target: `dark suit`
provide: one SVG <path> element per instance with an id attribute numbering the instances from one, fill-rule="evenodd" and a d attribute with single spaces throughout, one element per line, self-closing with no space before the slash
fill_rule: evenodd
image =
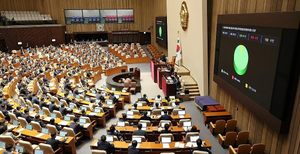
<path id="1" fill-rule="evenodd" d="M 62 107 L 59 109 L 63 117 L 64 115 L 65 117 L 67 110 L 67 109 L 63 107 Z"/>
<path id="2" fill-rule="evenodd" d="M 158 119 L 161 120 L 168 120 L 172 121 L 174 119 L 169 115 L 163 115 Z"/>
<path id="3" fill-rule="evenodd" d="M 59 148 L 59 145 L 65 143 L 66 139 L 65 139 L 62 141 L 60 141 L 54 138 L 48 138 L 46 142 L 46 144 L 50 144 L 54 152 L 55 151 Z"/>
<path id="4" fill-rule="evenodd" d="M 28 94 L 26 98 L 27 99 L 31 101 L 32 101 L 32 95 L 30 94 Z"/>
<path id="5" fill-rule="evenodd" d="M 14 113 L 17 118 L 22 116 L 22 113 L 19 111 L 18 111 L 14 112 Z"/>
<path id="6" fill-rule="evenodd" d="M 39 105 L 40 103 L 39 99 L 37 97 L 33 97 L 32 99 L 32 103 L 35 104 Z"/>
<path id="7" fill-rule="evenodd" d="M 143 116 L 139 119 L 142 120 L 151 120 L 151 118 L 147 116 Z"/>
<path id="8" fill-rule="evenodd" d="M 46 127 L 46 124 L 41 121 L 42 120 L 37 120 L 35 119 L 34 121 L 39 123 L 41 127 Z"/>
<path id="9" fill-rule="evenodd" d="M 146 131 L 142 130 L 138 130 L 140 129 L 133 131 L 133 135 L 138 135 L 147 137 L 147 135 Z"/>
<path id="10" fill-rule="evenodd" d="M 111 154 L 111 153 L 114 149 L 114 145 L 109 143 L 110 142 L 104 141 L 106 142 L 99 141 L 97 142 L 98 150 L 105 150 L 107 154 Z"/>
<path id="11" fill-rule="evenodd" d="M 40 100 L 39 105 L 42 110 L 42 107 L 48 106 L 47 105 L 45 102 L 41 101 Z"/>
<path id="12" fill-rule="evenodd" d="M 70 126 L 74 131 L 76 135 L 78 133 L 80 129 L 83 129 L 83 125 L 82 127 L 80 124 L 73 122 L 70 124 Z"/>
<path id="13" fill-rule="evenodd" d="M 111 133 L 113 132 L 109 132 L 106 134 L 110 135 L 117 136 L 119 140 L 123 137 L 122 133 L 118 132 L 114 131 L 116 132 Z"/>
<path id="14" fill-rule="evenodd" d="M 131 146 L 128 147 L 128 154 L 140 154 L 139 150 L 137 149 L 135 148 L 137 147 L 135 147 L 131 145 Z"/>
<path id="15" fill-rule="evenodd" d="M 23 116 L 22 117 L 26 119 L 27 123 L 30 123 L 31 121 L 31 117 L 29 115 L 23 114 Z"/>
<path id="16" fill-rule="evenodd" d="M 192 149 L 192 153 L 195 151 L 205 151 L 209 153 L 210 154 L 212 154 L 210 150 L 209 150 L 205 147 L 195 147 Z"/>
<path id="17" fill-rule="evenodd" d="M 164 133 L 173 133 L 169 130 L 163 130 L 162 129 L 161 134 Z"/>
<path id="18" fill-rule="evenodd" d="M 56 105 L 54 104 L 50 104 L 49 107 L 49 111 L 52 112 L 53 112 L 53 110 L 57 109 Z"/>
<path id="19" fill-rule="evenodd" d="M 21 90 L 19 92 L 20 94 L 27 95 L 28 91 L 26 88 L 21 88 Z"/>

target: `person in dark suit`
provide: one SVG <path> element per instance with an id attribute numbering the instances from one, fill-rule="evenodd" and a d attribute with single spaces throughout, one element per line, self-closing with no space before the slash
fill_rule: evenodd
<path id="1" fill-rule="evenodd" d="M 143 94 L 143 97 L 138 99 L 138 101 L 145 101 L 146 102 L 149 107 L 150 105 L 150 103 L 148 99 L 147 100 L 147 95 L 145 94 Z"/>
<path id="2" fill-rule="evenodd" d="M 162 56 L 160 59 L 162 61 L 166 63 L 167 60 L 165 55 L 162 53 L 161 52 Z"/>
<path id="3" fill-rule="evenodd" d="M 163 130 L 162 129 L 161 134 L 166 133 L 172 133 L 169 129 L 170 125 L 169 124 L 165 124 L 164 126 L 165 130 Z"/>
<path id="4" fill-rule="evenodd" d="M 18 106 L 14 111 L 14 113 L 17 118 L 22 116 L 22 114 L 20 110 L 21 110 L 21 106 Z"/>
<path id="5" fill-rule="evenodd" d="M 44 98 L 43 96 L 39 102 L 40 109 L 42 109 L 42 107 L 46 107 L 48 105 L 44 102 Z"/>
<path id="6" fill-rule="evenodd" d="M 74 120 L 75 121 L 71 123 L 70 126 L 74 131 L 76 135 L 78 133 L 80 129 L 83 129 L 83 126 L 79 124 L 78 123 L 79 120 L 78 117 L 75 117 Z"/>
<path id="7" fill-rule="evenodd" d="M 67 113 L 67 109 L 66 109 L 64 104 L 61 104 L 61 106 L 59 110 L 61 112 L 62 116 L 65 116 Z"/>
<path id="8" fill-rule="evenodd" d="M 56 129 L 59 131 L 63 128 L 60 126 L 56 123 L 55 124 L 55 119 L 53 118 L 51 119 L 50 120 L 50 124 L 56 127 Z"/>
<path id="9" fill-rule="evenodd" d="M 13 145 L 12 144 L 8 144 L 5 148 L 5 151 L 2 152 L 2 154 L 12 154 L 13 152 Z"/>
<path id="10" fill-rule="evenodd" d="M 143 115 L 140 119 L 141 120 L 150 120 L 152 119 L 148 116 L 147 115 L 147 111 L 145 111 L 144 110 Z"/>
<path id="11" fill-rule="evenodd" d="M 103 135 L 101 137 L 101 141 L 100 139 L 97 143 L 98 150 L 105 150 L 107 154 L 111 154 L 112 151 L 114 151 L 114 145 L 109 143 L 109 142 L 106 141 L 106 137 L 107 136 Z"/>
<path id="12" fill-rule="evenodd" d="M 9 121 L 10 121 L 10 118 L 8 114 L 7 108 L 8 107 L 4 104 L 1 105 L 1 110 L 3 114 L 4 115 L 6 120 Z"/>
<path id="13" fill-rule="evenodd" d="M 32 95 L 32 91 L 30 91 L 28 95 L 26 97 L 27 100 L 32 101 L 33 96 Z"/>
<path id="14" fill-rule="evenodd" d="M 36 94 L 33 94 L 32 101 L 33 104 L 35 104 L 39 105 L 40 103 L 39 99 L 36 97 Z"/>
<path id="15" fill-rule="evenodd" d="M 133 135 L 136 135 L 145 136 L 145 138 L 147 138 L 147 134 L 145 130 L 141 130 L 142 128 L 142 124 L 138 124 L 138 130 L 133 131 Z"/>
<path id="16" fill-rule="evenodd" d="M 115 102 L 116 101 L 116 97 L 115 97 L 113 92 L 112 92 L 109 97 L 109 99 Z"/>
<path id="17" fill-rule="evenodd" d="M 128 154 L 140 154 L 139 150 L 136 148 L 137 144 L 137 142 L 138 141 L 134 140 L 132 141 L 132 145 L 128 147 Z"/>
<path id="18" fill-rule="evenodd" d="M 110 135 L 117 136 L 119 140 L 123 137 L 122 133 L 121 133 L 117 131 L 116 132 L 115 125 L 111 125 L 110 130 L 107 134 Z"/>
<path id="19" fill-rule="evenodd" d="M 122 119 L 118 120 L 124 122 L 129 122 L 128 118 L 127 120 L 126 117 L 127 119 L 127 114 L 126 113 L 122 113 Z"/>
<path id="20" fill-rule="evenodd" d="M 19 93 L 20 95 L 24 95 L 27 96 L 28 91 L 25 84 L 22 85 L 24 86 L 20 89 Z"/>
<path id="21" fill-rule="evenodd" d="M 31 118 L 29 114 L 29 110 L 27 109 L 25 109 L 24 112 L 25 113 L 21 116 L 26 119 L 27 123 L 30 123 L 31 122 Z"/>
<path id="22" fill-rule="evenodd" d="M 42 128 L 46 127 L 46 124 L 41 121 L 40 116 L 38 113 L 36 116 L 35 114 L 35 118 L 34 121 L 39 123 L 41 127 L 44 127 Z"/>
<path id="23" fill-rule="evenodd" d="M 46 142 L 46 144 L 50 144 L 54 152 L 55 151 L 59 148 L 59 145 L 65 143 L 65 141 L 66 141 L 68 137 L 64 137 L 66 138 L 62 141 L 60 141 L 54 138 L 56 138 L 56 132 L 52 132 L 51 134 L 51 138 L 48 138 Z"/>
<path id="24" fill-rule="evenodd" d="M 52 110 L 57 110 L 57 106 L 55 105 L 55 101 L 53 100 L 51 100 L 51 104 L 49 106 L 49 111 L 52 112 L 54 111 Z"/>
<path id="25" fill-rule="evenodd" d="M 204 147 L 202 147 L 202 140 L 201 139 L 197 139 L 196 143 L 197 145 L 197 147 L 195 147 L 192 149 L 192 153 L 195 151 L 205 151 L 209 153 L 210 154 L 212 154 L 210 150 L 208 148 Z"/>
<path id="26" fill-rule="evenodd" d="M 164 111 L 164 115 L 163 115 L 158 119 L 161 120 L 168 120 L 172 121 L 174 119 L 169 115 L 166 113 L 169 111 L 165 110 Z"/>

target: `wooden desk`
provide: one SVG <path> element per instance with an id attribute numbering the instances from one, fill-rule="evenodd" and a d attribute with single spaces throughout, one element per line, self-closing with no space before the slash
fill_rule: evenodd
<path id="1" fill-rule="evenodd" d="M 115 126 L 116 130 L 117 130 L 123 133 L 127 133 L 131 132 L 131 133 L 139 128 L 131 126 L 120 127 L 116 126 Z M 160 128 L 157 126 L 148 126 L 145 131 L 149 134 L 156 133 L 162 132 L 161 131 L 161 129 L 164 130 L 164 128 Z M 182 132 L 184 133 L 187 131 L 183 128 L 185 127 L 171 126 L 170 127 L 170 131 L 173 133 L 179 132 L 182 133 Z M 111 124 L 108 128 L 107 126 L 107 131 L 110 131 Z M 200 130 L 198 126 L 199 125 L 195 125 L 197 128 L 197 130 Z"/>
<path id="2" fill-rule="evenodd" d="M 161 69 L 157 69 L 157 83 L 160 89 L 162 89 L 162 82 L 163 78 L 162 80 L 164 74 L 165 77 L 166 76 L 170 76 L 171 74 L 171 72 L 170 71 L 162 70 L 163 69 L 161 68 L 165 68 L 167 67 L 162 67 L 164 66 L 160 67 Z"/>
<path id="3" fill-rule="evenodd" d="M 208 112 L 204 113 L 204 125 L 209 124 L 211 122 L 215 123 L 218 120 L 228 120 L 232 118 L 230 113 L 226 111 L 224 112 Z"/>
<path id="4" fill-rule="evenodd" d="M 17 134 L 22 133 L 22 135 L 29 137 L 29 139 L 32 141 L 30 142 L 43 143 L 49 138 L 51 138 L 51 135 L 48 135 L 44 134 L 38 138 L 37 135 L 41 134 L 35 130 L 29 131 L 31 130 L 24 129 L 21 127 L 13 129 L 15 130 L 12 131 Z M 64 145 L 64 153 L 67 153 L 76 154 L 76 152 L 75 139 L 73 137 L 69 136 Z M 62 141 L 64 138 L 59 139 Z"/>
<path id="5" fill-rule="evenodd" d="M 157 68 L 163 66 L 167 67 L 165 66 L 168 66 L 164 63 L 160 64 L 162 63 L 157 64 L 152 62 L 152 64 L 150 64 L 151 70 L 151 75 L 155 83 L 157 83 Z"/>
<path id="6" fill-rule="evenodd" d="M 128 69 L 127 65 L 125 66 L 117 67 L 103 70 L 105 71 L 105 76 L 109 76 L 114 74 L 121 73 L 124 68 L 126 73 Z"/>
<path id="7" fill-rule="evenodd" d="M 106 127 L 106 117 L 105 113 L 95 113 L 90 111 L 86 111 L 86 114 L 89 115 L 90 115 L 90 119 L 93 120 L 95 120 L 97 123 L 98 126 L 100 124 L 104 127 Z M 77 116 L 81 116 L 82 112 L 81 114 L 81 110 L 73 109 L 73 113 L 77 115 Z M 92 115 L 94 116 L 91 116 Z"/>
<path id="8" fill-rule="evenodd" d="M 127 92 L 124 93 L 120 91 L 114 91 L 113 90 L 114 94 L 118 94 L 122 96 L 123 98 L 124 96 L 124 102 L 129 103 L 131 103 L 131 93 Z M 107 88 L 105 89 L 104 90 L 104 91 L 109 93 L 112 92 L 112 91 Z M 103 90 L 104 89 L 98 88 L 99 90 Z"/>
<path id="9" fill-rule="evenodd" d="M 163 75 L 162 78 L 162 89 L 165 95 L 165 96 L 169 97 L 170 96 L 175 96 L 176 94 L 176 85 L 177 84 L 173 83 L 168 82 L 168 81 L 167 77 Z"/>
<path id="10" fill-rule="evenodd" d="M 192 147 L 187 147 L 185 142 L 178 142 L 185 144 L 184 148 L 175 147 L 175 143 L 177 142 L 173 142 L 169 144 L 170 148 L 163 148 L 163 144 L 162 143 L 148 142 L 142 142 L 139 147 L 138 149 L 141 151 L 146 151 L 146 150 L 152 153 L 158 153 L 158 154 L 162 152 L 173 152 L 175 151 L 181 153 L 186 153 L 190 154 L 191 153 L 190 149 L 194 148 Z M 128 147 L 130 143 L 126 143 L 125 141 L 114 141 L 113 143 L 115 147 L 115 153 L 128 153 Z M 97 145 L 98 139 L 96 139 L 91 143 L 90 148 L 93 149 L 97 149 Z M 209 141 L 207 140 L 202 140 L 204 141 L 208 144 L 202 146 L 205 146 L 203 147 L 211 148 L 211 145 Z M 187 150 L 189 151 L 186 151 Z"/>
<path id="11" fill-rule="evenodd" d="M 152 109 L 153 107 L 148 106 L 145 106 L 141 107 L 137 107 L 138 110 L 143 111 L 152 111 Z M 160 107 L 164 109 L 161 110 L 165 110 L 172 111 L 173 109 L 173 107 L 171 106 L 162 106 Z M 180 105 L 180 108 L 183 110 L 185 110 L 185 106 L 184 105 Z M 131 110 L 132 106 L 132 105 L 128 107 L 128 110 Z"/>

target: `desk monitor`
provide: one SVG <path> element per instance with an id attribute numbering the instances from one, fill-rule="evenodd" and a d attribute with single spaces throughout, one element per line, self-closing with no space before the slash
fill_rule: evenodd
<path id="1" fill-rule="evenodd" d="M 126 112 L 127 116 L 133 116 L 133 111 L 128 111 Z"/>
<path id="2" fill-rule="evenodd" d="M 165 124 L 170 124 L 167 122 L 162 122 L 160 123 L 162 128 L 163 126 L 164 128 Z"/>
<path id="3" fill-rule="evenodd" d="M 35 150 L 34 154 L 44 154 L 44 150 L 36 149 Z"/>
<path id="4" fill-rule="evenodd" d="M 96 103 L 99 103 L 101 100 L 100 99 L 96 99 Z"/>
<path id="5" fill-rule="evenodd" d="M 86 119 L 82 118 L 80 118 L 79 121 L 79 123 L 81 123 L 85 124 L 86 123 Z"/>
<path id="6" fill-rule="evenodd" d="M 178 115 L 185 115 L 186 114 L 185 110 L 180 110 L 179 112 L 178 110 Z"/>
<path id="7" fill-rule="evenodd" d="M 15 151 L 21 153 L 25 152 L 24 151 L 24 147 L 22 146 L 16 145 L 15 147 Z"/>
<path id="8" fill-rule="evenodd" d="M 147 127 L 147 123 L 145 122 L 140 122 L 141 125 L 142 123 L 142 128 L 146 128 Z"/>
<path id="9" fill-rule="evenodd" d="M 5 143 L 6 145 L 6 143 L 2 141 L 0 141 L 0 148 L 5 149 L 6 147 Z"/>
<path id="10" fill-rule="evenodd" d="M 52 98 L 51 98 L 51 102 L 56 101 Z"/>
<path id="11" fill-rule="evenodd" d="M 117 98 L 115 99 L 119 99 L 120 97 L 120 95 L 118 94 L 113 95 Z"/>
<path id="12" fill-rule="evenodd" d="M 118 121 L 117 124 L 118 127 L 125 127 L 125 122 L 121 121 Z"/>
<path id="13" fill-rule="evenodd" d="M 111 88 L 111 91 L 115 91 L 117 89 L 115 88 Z"/>
<path id="14" fill-rule="evenodd" d="M 51 113 L 51 115 L 50 116 L 55 119 L 56 119 L 56 114 L 55 113 Z"/>
<path id="15" fill-rule="evenodd" d="M 65 131 L 60 131 L 60 132 L 59 136 L 64 137 L 68 136 L 67 135 L 67 132 Z"/>
<path id="16" fill-rule="evenodd" d="M 106 85 L 103 85 L 102 88 L 105 89 L 106 89 Z"/>
<path id="17" fill-rule="evenodd" d="M 87 91 L 87 87 L 84 87 L 84 91 Z"/>
<path id="18" fill-rule="evenodd" d="M 91 100 L 87 97 L 85 97 L 85 101 L 89 101 Z"/>
<path id="19" fill-rule="evenodd" d="M 32 130 L 33 129 L 32 126 L 33 125 L 27 124 L 26 125 L 26 129 L 28 130 Z"/>
<path id="20" fill-rule="evenodd" d="M 92 90 L 92 94 L 96 94 L 96 91 L 94 90 Z"/>
<path id="21" fill-rule="evenodd" d="M 70 104 L 69 107 L 72 109 L 74 109 L 74 104 Z"/>
<path id="22" fill-rule="evenodd" d="M 45 115 L 44 114 L 43 110 L 39 110 L 39 114 L 41 115 Z"/>
<path id="23" fill-rule="evenodd" d="M 14 120 L 13 121 L 13 125 L 18 127 L 18 121 Z"/>
<path id="24" fill-rule="evenodd" d="M 138 144 L 139 143 L 142 143 L 142 137 L 132 137 L 132 141 L 136 140 Z"/>
<path id="25" fill-rule="evenodd" d="M 78 95 L 77 94 L 76 99 L 80 99 L 80 96 Z"/>
<path id="26" fill-rule="evenodd" d="M 70 121 L 71 119 L 71 117 L 69 116 L 64 116 L 64 120 L 66 121 Z"/>
<path id="27" fill-rule="evenodd" d="M 106 141 L 109 142 L 113 142 L 113 136 L 111 135 L 107 135 L 106 137 Z"/>
<path id="28" fill-rule="evenodd" d="M 186 127 L 191 127 L 192 123 L 191 125 L 191 121 L 185 121 L 184 123 L 183 121 L 183 126 Z"/>
<path id="29" fill-rule="evenodd" d="M 172 142 L 171 137 L 161 137 L 161 142 L 164 143 L 171 143 Z"/>
<path id="30" fill-rule="evenodd" d="M 95 110 L 95 113 L 101 113 L 101 109 L 99 108 L 95 108 L 94 112 Z"/>
<path id="31" fill-rule="evenodd" d="M 83 107 L 82 105 L 81 110 L 83 110 L 87 111 L 87 107 Z"/>
<path id="32" fill-rule="evenodd" d="M 43 134 L 47 134 L 48 136 L 49 132 L 49 129 L 47 128 L 42 128 L 42 132 Z"/>
<path id="33" fill-rule="evenodd" d="M 199 135 L 197 136 L 190 136 L 190 140 L 191 142 L 195 142 L 199 139 Z"/>
<path id="34" fill-rule="evenodd" d="M 64 103 L 60 101 L 59 104 L 59 105 L 63 105 Z"/>
<path id="35" fill-rule="evenodd" d="M 29 107 L 29 111 L 33 111 L 34 108 L 33 107 Z"/>
<path id="36" fill-rule="evenodd" d="M 108 100 L 106 101 L 107 105 L 112 105 L 113 103 L 113 101 L 112 100 Z"/>

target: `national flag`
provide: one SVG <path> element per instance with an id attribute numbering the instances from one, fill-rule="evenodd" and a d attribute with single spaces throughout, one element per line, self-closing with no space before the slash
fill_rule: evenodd
<path id="1" fill-rule="evenodd" d="M 181 60 L 182 50 L 181 52 L 180 40 L 178 36 L 177 40 L 177 44 L 176 53 L 176 61 L 177 61 Z"/>

